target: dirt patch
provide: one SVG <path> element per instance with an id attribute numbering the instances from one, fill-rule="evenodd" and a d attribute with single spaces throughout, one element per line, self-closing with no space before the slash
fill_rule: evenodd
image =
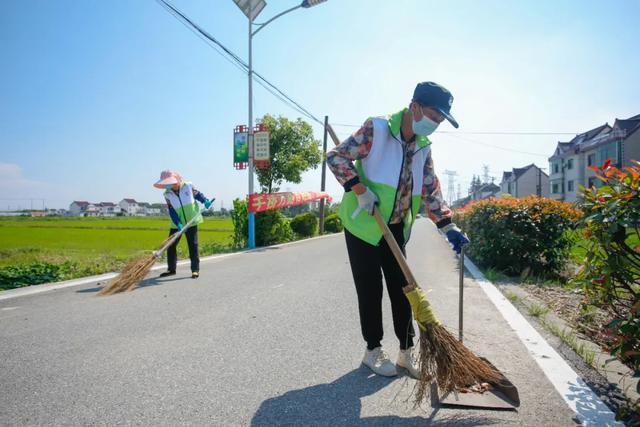
<path id="1" fill-rule="evenodd" d="M 574 289 L 557 286 L 524 284 L 520 286 L 527 292 L 543 301 L 553 312 L 569 324 L 577 332 L 583 335 L 591 341 L 603 347 L 607 347 L 610 343 L 610 339 L 603 326 L 609 323 L 613 317 L 613 313 L 600 307 L 589 304 L 589 303 L 581 289 Z"/>

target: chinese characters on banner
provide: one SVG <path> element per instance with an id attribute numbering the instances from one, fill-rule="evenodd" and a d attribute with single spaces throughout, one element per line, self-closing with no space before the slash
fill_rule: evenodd
<path id="1" fill-rule="evenodd" d="M 304 192 L 300 193 L 284 192 L 280 193 L 259 194 L 255 193 L 250 195 L 248 208 L 249 212 L 261 212 L 273 209 L 278 209 L 303 204 L 322 199 L 327 199 L 328 203 L 332 199 L 326 192 Z"/>
<path id="2" fill-rule="evenodd" d="M 265 130 L 266 131 L 258 131 L 254 133 L 254 163 L 257 168 L 268 168 L 270 159 L 269 133 Z"/>

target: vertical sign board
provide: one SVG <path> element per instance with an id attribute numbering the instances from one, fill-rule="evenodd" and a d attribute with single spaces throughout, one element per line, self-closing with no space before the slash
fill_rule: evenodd
<path id="1" fill-rule="evenodd" d="M 234 167 L 237 169 L 246 169 L 248 162 L 248 130 L 246 126 L 241 125 L 236 127 L 234 131 L 233 148 L 233 155 Z"/>
<path id="2" fill-rule="evenodd" d="M 270 154 L 269 135 L 268 131 L 261 130 L 254 133 L 254 163 L 257 168 L 268 168 L 270 161 Z"/>

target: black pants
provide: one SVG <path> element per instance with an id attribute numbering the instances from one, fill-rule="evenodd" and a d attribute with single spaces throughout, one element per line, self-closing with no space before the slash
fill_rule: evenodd
<path id="1" fill-rule="evenodd" d="M 192 226 L 187 229 L 184 234 L 186 236 L 187 240 L 192 272 L 199 272 L 198 236 L 198 231 L 197 226 Z M 180 236 L 167 250 L 168 271 L 176 271 L 177 265 L 177 246 L 181 239 Z M 170 236 L 178 232 L 178 229 L 171 228 L 169 235 Z"/>
<path id="2" fill-rule="evenodd" d="M 399 341 L 401 350 L 412 346 L 415 333 L 413 328 L 411 307 L 401 288 L 407 284 L 402 272 L 385 240 L 381 240 L 379 246 L 374 246 L 367 243 L 355 236 L 345 229 L 346 243 L 357 293 L 362 334 L 370 350 L 381 345 L 383 335 L 382 312 L 382 298 L 383 294 L 382 279 L 383 272 L 390 301 L 395 333 Z M 404 253 L 405 247 L 402 224 L 393 224 L 389 226 L 398 244 Z"/>

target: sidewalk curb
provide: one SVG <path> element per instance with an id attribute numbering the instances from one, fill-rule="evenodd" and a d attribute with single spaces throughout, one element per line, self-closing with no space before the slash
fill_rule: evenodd
<path id="1" fill-rule="evenodd" d="M 0 291 L 0 301 L 47 292 L 55 290 L 78 286 L 109 280 L 119 274 L 117 271 L 103 274 L 58 282 L 28 286 L 19 288 Z M 267 249 L 275 249 L 327 238 L 336 236 L 342 233 L 332 233 L 305 239 L 298 240 L 274 245 L 242 250 L 234 252 L 207 256 L 200 259 L 201 264 L 210 261 L 257 252 L 262 252 Z M 153 271 L 164 269 L 164 265 L 155 264 L 150 270 Z M 190 260 L 183 260 L 178 262 L 178 266 L 188 265 Z"/>
<path id="2" fill-rule="evenodd" d="M 464 259 L 466 268 L 479 286 L 512 328 L 537 364 L 572 411 L 576 414 L 576 418 L 582 425 L 607 426 L 623 426 L 623 424 L 615 420 L 615 415 L 601 400 L 586 383 L 568 364 L 564 359 L 540 334 L 494 284 L 488 281 L 483 274 L 468 257 Z"/>
<path id="3" fill-rule="evenodd" d="M 599 345 L 581 337 L 567 322 L 550 310 L 548 313 L 540 317 L 539 324 L 553 334 L 556 335 L 549 327 L 554 327 L 564 332 L 568 332 L 574 335 L 578 344 L 583 345 L 587 351 L 593 352 L 595 355 L 594 363 L 589 365 L 601 375 L 611 384 L 615 385 L 618 390 L 632 403 L 640 400 L 640 394 L 636 393 L 636 388 L 640 379 L 633 377 L 634 371 L 609 354 L 601 350 Z M 546 303 L 542 300 L 516 285 L 495 285 L 502 291 L 510 291 L 517 295 L 523 306 L 527 307 L 526 300 L 548 307 Z"/>

